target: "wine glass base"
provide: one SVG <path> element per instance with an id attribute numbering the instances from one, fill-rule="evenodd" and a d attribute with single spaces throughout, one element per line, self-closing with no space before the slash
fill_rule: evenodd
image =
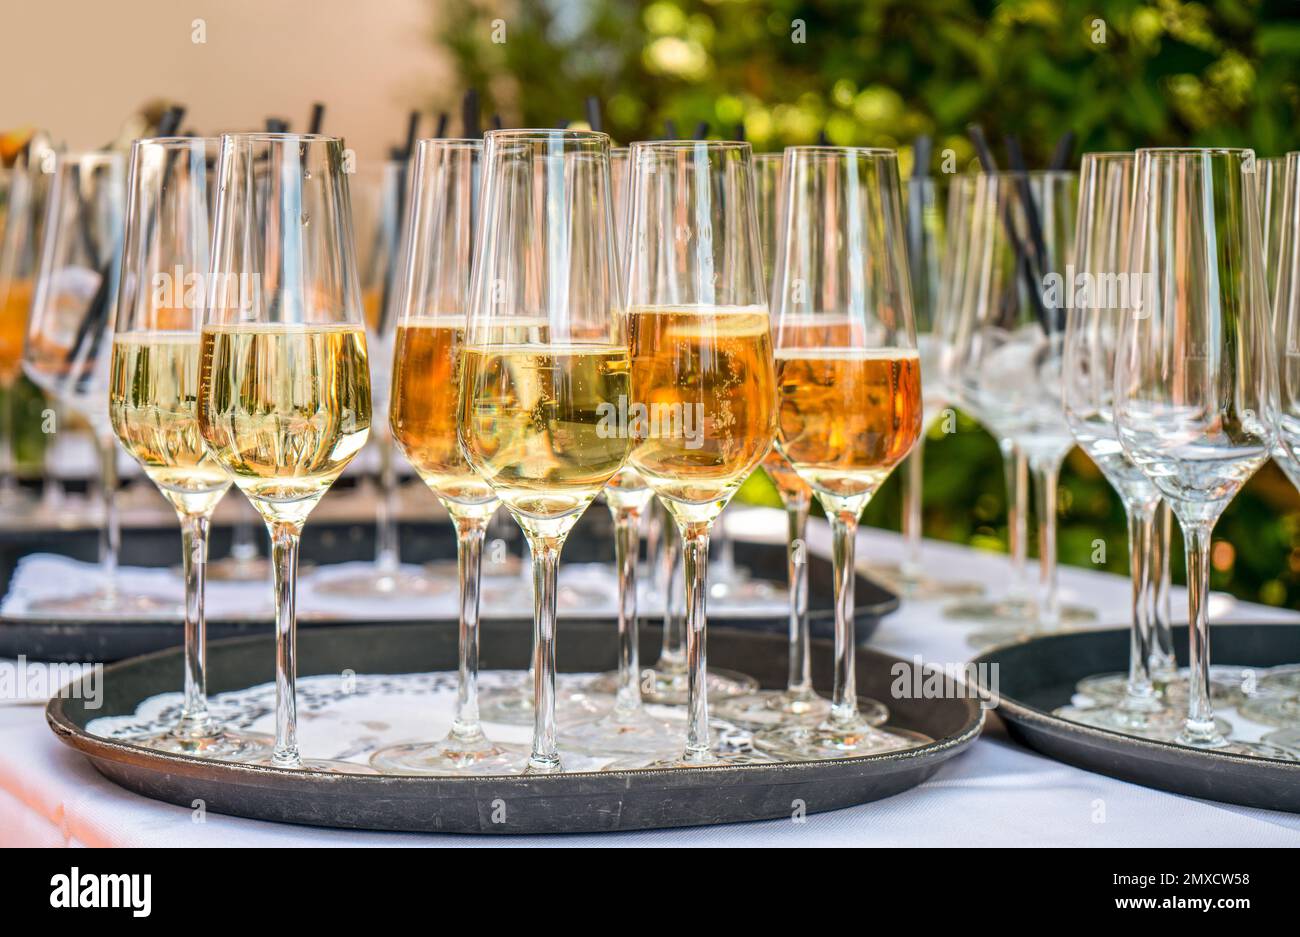
<path id="1" fill-rule="evenodd" d="M 1170 742 L 1177 741 L 1183 730 L 1184 714 L 1182 710 L 1159 703 L 1159 708 L 1149 711 L 1128 709 L 1118 705 L 1100 705 L 1092 707 L 1062 706 L 1053 711 L 1053 715 L 1069 721 L 1126 735 Z M 1231 726 L 1226 720 L 1216 717 L 1215 730 L 1224 735 L 1231 731 Z"/>
<path id="2" fill-rule="evenodd" d="M 314 584 L 314 590 L 321 594 L 355 597 L 390 597 L 394 596 L 413 597 L 445 594 L 453 588 L 454 580 L 442 580 L 428 576 L 422 572 L 396 571 L 381 571 L 377 566 L 373 572 L 355 573 L 318 579 Z"/>
<path id="3" fill-rule="evenodd" d="M 616 760 L 603 767 L 604 771 L 647 770 L 652 769 L 679 769 L 777 763 L 780 759 L 764 752 L 752 749 L 719 749 L 715 747 L 704 756 L 686 757 L 683 751 L 662 750 L 656 755 L 637 755 Z"/>
<path id="4" fill-rule="evenodd" d="M 781 590 L 769 582 L 755 579 L 736 578 L 709 583 L 709 600 L 723 605 L 732 604 L 744 605 L 772 601 L 781 595 Z"/>
<path id="5" fill-rule="evenodd" d="M 480 717 L 481 721 L 520 726 L 532 726 L 534 722 L 534 695 L 532 683 L 528 683 L 481 692 Z M 568 687 L 557 684 L 556 697 L 556 721 L 577 721 L 605 714 L 613 705 L 612 698 L 604 697 L 591 691 L 589 687 Z"/>
<path id="6" fill-rule="evenodd" d="M 860 719 L 855 723 L 840 725 L 827 721 L 814 727 L 798 726 L 782 726 L 756 733 L 754 737 L 755 748 L 782 760 L 791 761 L 820 760 L 869 755 L 908 749 L 931 743 L 933 739 L 922 734 L 899 728 L 877 728 Z"/>
<path id="7" fill-rule="evenodd" d="M 1300 754 L 1300 727 L 1276 730 L 1264 736 L 1262 742 Z"/>
<path id="8" fill-rule="evenodd" d="M 630 713 L 612 711 L 601 717 L 569 725 L 561 730 L 557 739 L 558 747 L 566 753 L 573 752 L 594 757 L 610 755 L 629 756 L 639 755 L 656 756 L 684 745 L 686 726 L 681 719 L 671 722 L 656 718 L 641 708 Z"/>
<path id="9" fill-rule="evenodd" d="M 1265 725 L 1283 728 L 1290 728 L 1300 726 L 1300 696 L 1286 696 L 1269 694 L 1263 695 L 1246 696 L 1237 706 L 1237 711 L 1248 720 Z"/>
<path id="10" fill-rule="evenodd" d="M 367 765 L 358 764 L 353 762 L 328 759 L 305 758 L 300 760 L 297 764 L 285 764 L 276 762 L 270 755 L 241 763 L 257 766 L 264 766 L 295 770 L 340 774 L 367 775 L 375 775 L 379 773 Z"/>
<path id="11" fill-rule="evenodd" d="M 1279 746 L 1268 741 L 1254 742 L 1228 739 L 1221 735 L 1211 739 L 1180 737 L 1174 740 L 1178 744 L 1188 748 L 1225 754 L 1242 755 L 1250 757 L 1265 758 L 1293 762 L 1300 762 L 1300 752 Z"/>
<path id="12" fill-rule="evenodd" d="M 831 713 L 831 701 L 814 694 L 794 693 L 787 691 L 761 690 L 755 693 L 723 699 L 716 704 L 710 704 L 711 713 L 719 718 L 743 727 L 757 730 L 789 725 L 815 726 L 827 720 Z M 859 715 L 871 726 L 881 726 L 889 720 L 889 709 L 878 701 L 864 697 L 858 697 Z"/>
<path id="13" fill-rule="evenodd" d="M 943 608 L 943 616 L 948 619 L 964 622 L 990 623 L 1011 634 L 1018 633 L 1037 633 L 1041 624 L 1037 602 L 1004 598 L 997 600 L 970 600 L 953 603 Z M 1059 625 L 1064 626 L 1092 623 L 1098 619 L 1096 610 L 1088 607 L 1068 604 L 1061 604 Z"/>
<path id="14" fill-rule="evenodd" d="M 455 776 L 515 775 L 523 773 L 528 761 L 529 751 L 521 746 L 493 742 L 481 735 L 473 739 L 458 739 L 451 735 L 439 741 L 404 743 L 380 749 L 371 756 L 370 765 L 381 774 L 430 776 L 442 775 Z"/>
<path id="15" fill-rule="evenodd" d="M 253 762 L 270 756 L 274 745 L 274 737 L 252 733 L 242 733 L 220 728 L 206 734 L 192 734 L 173 729 L 133 736 L 126 739 L 129 743 L 165 753 L 187 755 L 220 761 Z"/>
<path id="16" fill-rule="evenodd" d="M 905 570 L 897 563 L 873 563 L 860 566 L 860 571 L 886 588 L 904 598 L 920 601 L 963 598 L 982 596 L 986 590 L 982 583 L 971 580 L 957 580 L 939 579 Z"/>
<path id="17" fill-rule="evenodd" d="M 116 590 L 99 589 L 93 592 L 64 597 L 33 600 L 28 607 L 31 612 L 55 615 L 99 615 L 108 616 L 163 615 L 184 616 L 183 605 L 177 601 L 150 595 L 124 593 Z"/>
<path id="18" fill-rule="evenodd" d="M 642 693 L 644 702 L 665 705 L 686 705 L 688 692 L 688 677 L 686 671 L 674 669 L 668 670 L 653 669 L 649 684 L 644 678 L 648 675 L 643 671 Z M 759 689 L 757 681 L 750 676 L 731 670 L 709 668 L 706 679 L 707 694 L 710 700 L 716 700 L 753 693 Z"/>

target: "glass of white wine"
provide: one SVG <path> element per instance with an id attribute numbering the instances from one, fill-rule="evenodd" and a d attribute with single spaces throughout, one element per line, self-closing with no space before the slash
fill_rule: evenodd
<path id="1" fill-rule="evenodd" d="M 609 137 L 597 132 L 512 130 L 486 134 L 485 175 L 466 338 L 460 354 L 459 438 L 464 456 L 519 524 L 530 545 L 534 571 L 534 733 L 526 773 L 553 773 L 563 769 L 556 741 L 555 706 L 556 585 L 561 549 L 576 520 L 625 463 L 630 440 L 616 416 L 628 397 L 628 363 L 615 236 Z"/>
<path id="2" fill-rule="evenodd" d="M 199 381 L 199 333 L 203 287 L 209 271 L 209 183 L 219 143 L 215 138 L 173 137 L 136 140 L 131 150 L 122 271 L 110 369 L 108 412 L 118 439 L 177 512 L 182 529 L 182 565 L 186 594 L 184 624 L 184 687 L 180 716 L 174 725 L 131 740 L 137 744 L 172 752 L 238 760 L 267 753 L 270 738 L 238 734 L 219 724 L 207 710 L 204 593 L 209 528 L 213 512 L 230 485 L 230 477 L 202 445 L 196 406 Z"/>
<path id="3" fill-rule="evenodd" d="M 710 735 L 706 645 L 707 566 L 710 530 L 723 509 L 769 449 L 775 429 L 775 390 L 770 327 L 755 206 L 750 146 L 742 142 L 658 141 L 632 144 L 630 227 L 627 255 L 628 333 L 631 351 L 630 424 L 635 443 L 630 462 L 669 510 L 682 538 L 686 598 L 687 722 L 683 749 L 616 762 L 618 768 L 694 766 L 771 760 L 746 745 L 713 745 Z"/>
<path id="4" fill-rule="evenodd" d="M 271 537 L 276 610 L 276 718 L 274 750 L 266 762 L 275 767 L 365 773 L 371 769 L 353 763 L 302 759 L 298 744 L 296 710 L 295 595 L 300 536 L 308 515 L 367 440 L 371 418 L 370 380 L 342 143 L 339 139 L 316 135 L 256 133 L 222 135 L 212 262 L 200 340 L 199 425 L 208 450 L 263 517 Z"/>
<path id="5" fill-rule="evenodd" d="M 777 446 L 820 502 L 831 524 L 834 576 L 835 634 L 834 690 L 829 713 L 818 724 L 791 721 L 755 734 L 755 746 L 780 757 L 797 760 L 862 755 L 911 747 L 927 740 L 905 729 L 877 728 L 860 706 L 857 692 L 854 617 L 855 548 L 859 516 L 865 506 L 919 438 L 922 424 L 921 368 L 914 327 L 897 157 L 893 150 L 831 147 L 787 148 L 784 176 L 783 233 L 778 246 L 773 279 L 778 406 Z"/>
<path id="6" fill-rule="evenodd" d="M 493 489 L 467 464 L 457 440 L 459 352 L 465 338 L 469 281 L 474 239 L 474 211 L 479 195 L 482 141 L 466 139 L 431 139 L 418 142 L 411 175 L 412 199 L 402 276 L 396 286 L 397 323 L 389 417 L 393 439 L 450 515 L 456 531 L 460 593 L 458 696 L 455 717 L 445 739 L 404 743 L 379 750 L 371 758 L 371 765 L 386 773 L 433 774 L 514 774 L 523 770 L 527 752 L 488 739 L 480 724 L 478 682 L 480 587 L 483 545 L 488 524 L 499 505 Z"/>

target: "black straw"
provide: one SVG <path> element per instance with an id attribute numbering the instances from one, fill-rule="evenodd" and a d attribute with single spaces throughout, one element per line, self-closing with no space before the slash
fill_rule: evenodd
<path id="1" fill-rule="evenodd" d="M 449 120 L 449 114 L 444 111 L 439 113 L 434 137 L 440 139 L 445 137 Z"/>
<path id="2" fill-rule="evenodd" d="M 932 139 L 927 135 L 920 135 L 913 143 L 913 155 L 912 178 L 921 178 L 929 175 L 932 152 Z"/>
<path id="3" fill-rule="evenodd" d="M 600 101 L 596 96 L 588 96 L 585 102 L 587 121 L 591 130 L 599 132 L 603 130 L 603 125 Z"/>
<path id="4" fill-rule="evenodd" d="M 1072 131 L 1066 131 L 1058 141 L 1049 164 L 1049 169 L 1056 171 L 1063 171 L 1070 165 L 1077 135 Z"/>
<path id="5" fill-rule="evenodd" d="M 503 129 L 503 123 L 499 114 L 494 113 L 490 119 L 490 124 L 494 130 L 499 130 Z"/>
<path id="6" fill-rule="evenodd" d="M 323 125 L 323 121 L 325 106 L 322 102 L 315 102 L 312 107 L 311 116 L 309 122 L 309 133 L 315 135 L 320 133 Z"/>
<path id="7" fill-rule="evenodd" d="M 677 126 L 675 120 L 667 117 L 664 121 L 664 129 L 665 139 L 670 140 L 674 140 L 679 139 Z"/>
<path id="8" fill-rule="evenodd" d="M 709 123 L 706 121 L 699 121 L 695 127 L 692 139 L 699 140 L 707 139 L 709 131 Z"/>
<path id="9" fill-rule="evenodd" d="M 481 136 L 478 93 L 475 88 L 471 88 L 466 91 L 462 101 L 462 120 L 464 137 L 472 139 Z"/>

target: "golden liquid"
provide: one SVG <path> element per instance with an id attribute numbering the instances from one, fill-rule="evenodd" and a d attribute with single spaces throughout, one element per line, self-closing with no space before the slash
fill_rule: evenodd
<path id="1" fill-rule="evenodd" d="M 678 510 L 701 520 L 711 520 L 767 452 L 775 434 L 775 383 L 768 315 L 764 307 L 646 307 L 629 310 L 628 329 L 631 352 L 631 400 L 646 407 L 649 426 L 634 427 L 635 446 L 630 461 L 652 488 Z"/>
<path id="2" fill-rule="evenodd" d="M 364 330 L 352 325 L 242 324 L 205 327 L 202 333 L 198 417 L 202 434 L 211 451 L 265 518 L 299 524 L 367 440 L 371 416 L 369 377 Z"/>
<path id="3" fill-rule="evenodd" d="M 16 380 L 20 370 L 24 346 L 24 340 L 33 290 L 31 281 L 16 281 L 11 283 L 0 309 L 0 386 L 8 386 Z"/>
<path id="4" fill-rule="evenodd" d="M 230 478 L 204 447 L 197 420 L 200 344 L 198 332 L 125 333 L 114 337 L 109 386 L 109 417 L 118 439 L 172 504 L 185 513 L 202 513 L 214 507 L 230 484 Z"/>
<path id="5" fill-rule="evenodd" d="M 777 447 L 773 446 L 765 457 L 762 464 L 763 468 L 776 486 L 784 502 L 791 503 L 807 500 L 811 495 L 811 488 L 798 474 Z"/>
<path id="6" fill-rule="evenodd" d="M 538 346 L 530 345 L 471 346 L 462 352 L 462 390 L 460 436 L 466 457 L 516 517 L 533 532 L 557 533 L 564 528 L 546 521 L 574 520 L 624 464 L 630 441 L 612 425 L 608 414 L 628 392 L 628 358 L 625 346 L 597 345 Z"/>
<path id="7" fill-rule="evenodd" d="M 458 355 L 464 340 L 465 317 L 449 317 L 411 320 L 399 326 L 396 331 L 390 416 L 393 438 L 422 479 L 451 511 L 460 506 L 477 506 L 495 510 L 496 497 L 491 487 L 474 471 L 461 452 L 457 432 L 459 374 Z"/>
<path id="8" fill-rule="evenodd" d="M 778 440 L 783 454 L 816 491 L 841 498 L 869 497 L 913 446 L 921 431 L 922 402 L 919 358 L 915 350 L 899 349 L 872 350 L 806 348 L 781 350 L 776 354 L 780 405 Z"/>
<path id="9" fill-rule="evenodd" d="M 362 291 L 362 304 L 363 314 L 367 327 L 373 331 L 378 331 L 382 317 L 383 295 L 383 285 L 375 285 Z"/>

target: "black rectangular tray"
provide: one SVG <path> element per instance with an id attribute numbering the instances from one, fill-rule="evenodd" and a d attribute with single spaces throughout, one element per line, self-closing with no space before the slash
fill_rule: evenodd
<path id="1" fill-rule="evenodd" d="M 92 718 L 133 713 L 142 700 L 180 686 L 181 652 L 172 649 L 112 665 L 104 670 L 102 706 L 88 711 L 82 698 L 53 699 L 46 716 L 56 736 L 83 753 L 108 780 L 147 797 L 187 806 L 199 800 L 218 813 L 290 823 L 360 829 L 499 834 L 577 833 L 679 827 L 780 818 L 838 809 L 887 797 L 918 785 L 976 739 L 985 715 L 975 699 L 894 699 L 890 692 L 896 659 L 866 648 L 857 650 L 858 691 L 889 703 L 892 724 L 931 736 L 933 743 L 905 751 L 811 762 L 481 778 L 340 775 L 223 763 L 161 753 L 84 732 Z M 300 673 L 382 674 L 451 669 L 456 661 L 455 632 L 423 623 L 372 623 L 367 626 L 308 630 L 299 638 Z M 717 628 L 709 633 L 709 664 L 750 673 L 766 687 L 782 687 L 787 664 L 784 636 Z M 272 680 L 273 644 L 269 636 L 221 641 L 209 648 L 209 687 L 216 693 Z M 560 622 L 557 644 L 560 671 L 592 672 L 609 668 L 617 652 L 613 622 Z M 523 668 L 529 659 L 531 631 L 486 621 L 483 636 L 483 666 Z M 832 650 L 828 641 L 813 645 L 814 684 L 825 693 L 831 682 Z M 642 649 L 652 661 L 661 635 L 647 628 Z"/>
<path id="2" fill-rule="evenodd" d="M 1129 630 L 1113 629 L 1042 636 L 990 650 L 973 661 L 974 665 L 998 665 L 998 711 L 1014 738 L 1049 757 L 1087 770 L 1158 789 L 1211 800 L 1300 813 L 1300 763 L 1227 754 L 1134 737 L 1077 723 L 1052 715 L 1053 710 L 1070 702 L 1077 680 L 1096 674 L 1128 671 Z M 1210 628 L 1214 662 L 1249 667 L 1267 667 L 1300 661 L 1300 624 L 1223 624 Z M 1180 666 L 1186 666 L 1187 628 L 1173 629 Z"/>

